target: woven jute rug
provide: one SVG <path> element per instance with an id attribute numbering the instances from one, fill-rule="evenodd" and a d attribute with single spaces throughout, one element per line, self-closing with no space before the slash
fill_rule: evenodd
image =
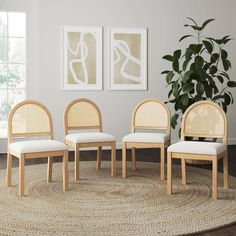
<path id="1" fill-rule="evenodd" d="M 211 200 L 211 171 L 191 167 L 187 167 L 188 186 L 181 186 L 181 179 L 180 166 L 173 166 L 174 194 L 170 196 L 166 195 L 166 181 L 159 181 L 159 164 L 149 163 L 137 163 L 137 169 L 134 173 L 128 165 L 128 178 L 123 179 L 120 174 L 120 163 L 118 163 L 118 177 L 110 177 L 110 162 L 102 161 L 102 170 L 95 171 L 95 162 L 91 161 L 81 162 L 80 171 L 80 181 L 74 181 L 74 163 L 69 163 L 70 190 L 64 194 L 62 190 L 62 163 L 53 163 L 53 183 L 46 183 L 46 171 L 47 167 L 45 164 L 26 166 L 26 189 L 27 197 L 17 198 L 18 184 L 18 168 L 13 168 L 13 187 L 7 189 L 5 182 L 6 170 L 0 170 L 0 235 L 77 235 L 81 236 L 86 235 L 92 236 L 99 235 L 149 235 L 180 235 L 206 231 L 236 222 L 236 178 L 230 176 L 230 189 L 226 190 L 222 188 L 222 174 L 219 174 L 219 200 L 215 201 Z"/>

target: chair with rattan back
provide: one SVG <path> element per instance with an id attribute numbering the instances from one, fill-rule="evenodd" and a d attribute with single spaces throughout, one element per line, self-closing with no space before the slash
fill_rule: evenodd
<path id="1" fill-rule="evenodd" d="M 79 178 L 80 149 L 94 147 L 98 148 L 97 155 L 97 161 L 96 168 L 98 171 L 101 167 L 101 163 L 102 147 L 106 146 L 110 146 L 112 151 L 111 158 L 111 175 L 114 176 L 116 175 L 116 142 L 115 137 L 109 134 L 103 132 L 102 123 L 102 118 L 100 110 L 96 104 L 92 101 L 88 99 L 83 98 L 79 98 L 72 101 L 66 108 L 64 114 L 64 123 L 65 143 L 72 147 L 75 151 L 75 179 L 78 180 Z"/>
<path id="2" fill-rule="evenodd" d="M 68 152 L 67 147 L 64 143 L 54 140 L 52 117 L 48 109 L 44 105 L 37 101 L 31 100 L 26 100 L 15 105 L 9 113 L 8 122 L 8 144 L 7 167 L 7 186 L 11 186 L 12 164 L 12 157 L 14 156 L 19 159 L 19 196 L 24 196 L 25 183 L 24 179 L 25 171 L 25 160 L 29 159 L 47 157 L 48 159 L 48 172 L 47 179 L 49 183 L 52 179 L 52 158 L 55 156 L 63 156 L 63 190 L 66 191 L 68 187 Z"/>
<path id="3" fill-rule="evenodd" d="M 213 166 L 212 175 L 212 198 L 217 200 L 218 170 L 218 160 L 223 158 L 224 187 L 228 189 L 228 167 L 227 134 L 227 120 L 226 115 L 222 108 L 217 104 L 211 101 L 205 100 L 207 101 L 200 101 L 193 104 L 186 110 L 183 116 L 181 127 L 181 141 L 168 147 L 168 175 L 167 190 L 168 194 L 172 194 L 172 158 L 180 158 L 182 165 L 182 183 L 187 184 L 186 167 L 186 159 L 195 160 L 204 160 L 211 161 Z M 195 139 L 197 138 L 214 139 L 218 142 L 200 141 L 189 141 L 189 138 Z"/>
<path id="4" fill-rule="evenodd" d="M 156 99 L 147 99 L 140 102 L 135 108 L 132 116 L 131 133 L 123 137 L 122 142 L 122 176 L 126 178 L 126 149 L 131 147 L 132 155 L 132 169 L 136 171 L 136 165 L 135 148 L 159 148 L 161 153 L 160 157 L 161 161 L 160 176 L 161 180 L 164 180 L 165 176 L 165 147 L 169 145 L 171 139 L 170 116 L 170 112 L 167 106 L 162 102 Z"/>

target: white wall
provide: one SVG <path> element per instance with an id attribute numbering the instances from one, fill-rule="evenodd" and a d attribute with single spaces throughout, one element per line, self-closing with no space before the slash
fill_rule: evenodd
<path id="1" fill-rule="evenodd" d="M 36 28 L 29 28 L 29 44 L 33 44 L 36 48 L 29 48 L 29 65 L 33 65 L 28 72 L 28 97 L 37 99 L 43 102 L 49 108 L 53 115 L 56 138 L 62 141 L 63 137 L 63 128 L 62 117 L 65 106 L 72 100 L 78 97 L 86 97 L 95 101 L 101 109 L 103 116 L 104 131 L 115 135 L 119 143 L 122 136 L 126 134 L 130 131 L 130 127 L 131 113 L 134 106 L 142 99 L 152 97 L 166 100 L 168 91 L 165 87 L 166 85 L 164 77 L 160 74 L 162 70 L 169 68 L 169 63 L 161 59 L 162 56 L 180 47 L 178 39 L 188 31 L 182 26 L 187 22 L 186 17 L 189 16 L 201 22 L 209 18 L 214 18 L 217 20 L 209 25 L 209 33 L 213 36 L 223 36 L 228 34 L 235 38 L 236 36 L 236 29 L 234 25 L 236 18 L 235 12 L 236 4 L 235 0 L 197 0 L 121 0 L 117 1 L 113 0 L 38 0 L 30 0 L 26 1 L 20 0 L 0 0 L 0 7 L 6 8 L 21 2 L 20 6 L 24 7 L 28 13 L 28 18 Z M 60 25 L 91 26 L 104 26 L 104 91 L 60 91 L 61 69 L 61 42 Z M 109 80 L 107 54 L 108 56 L 107 27 L 148 27 L 148 91 L 109 91 L 107 85 Z M 235 122 L 236 107 L 235 103 L 230 108 L 228 113 L 229 125 L 229 138 L 230 142 L 236 144 L 236 129 Z M 236 43 L 233 41 L 227 46 L 233 67 L 230 73 L 232 79 L 236 80 Z M 178 140 L 177 133 L 173 130 L 173 139 Z M 236 89 L 232 90 L 236 100 Z"/>

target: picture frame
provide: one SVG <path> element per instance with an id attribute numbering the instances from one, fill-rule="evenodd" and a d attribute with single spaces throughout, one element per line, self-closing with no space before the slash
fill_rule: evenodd
<path id="1" fill-rule="evenodd" d="M 111 27 L 108 29 L 109 41 L 109 60 L 110 68 L 109 75 L 110 79 L 109 84 L 109 90 L 147 90 L 147 28 L 117 28 Z"/>
<path id="2" fill-rule="evenodd" d="M 62 26 L 63 50 L 63 62 L 62 90 L 103 90 L 102 71 L 102 44 L 102 31 L 103 31 L 102 27 L 94 27 L 72 26 Z"/>

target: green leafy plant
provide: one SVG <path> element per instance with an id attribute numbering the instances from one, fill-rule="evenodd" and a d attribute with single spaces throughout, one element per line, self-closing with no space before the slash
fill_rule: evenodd
<path id="1" fill-rule="evenodd" d="M 236 87 L 236 82 L 231 80 L 227 72 L 231 67 L 231 63 L 228 57 L 228 53 L 225 48 L 225 45 L 232 40 L 229 35 L 223 37 L 219 39 L 203 36 L 202 33 L 207 25 L 215 19 L 207 19 L 201 26 L 193 19 L 188 17 L 192 24 L 186 24 L 184 26 L 192 29 L 195 33 L 186 35 L 180 38 L 179 42 L 190 38 L 194 40 L 194 43 L 189 44 L 186 49 L 183 50 L 179 49 L 174 51 L 173 54 L 163 56 L 162 58 L 170 62 L 172 66 L 171 70 L 166 70 L 161 73 L 166 75 L 165 76 L 168 88 L 170 89 L 168 95 L 168 101 L 165 103 L 170 103 L 174 104 L 175 113 L 171 118 L 171 123 L 172 129 L 176 127 L 178 119 L 190 105 L 198 101 L 209 99 L 216 102 L 227 112 L 227 107 L 234 102 L 232 94 L 229 90 L 232 87 Z"/>

